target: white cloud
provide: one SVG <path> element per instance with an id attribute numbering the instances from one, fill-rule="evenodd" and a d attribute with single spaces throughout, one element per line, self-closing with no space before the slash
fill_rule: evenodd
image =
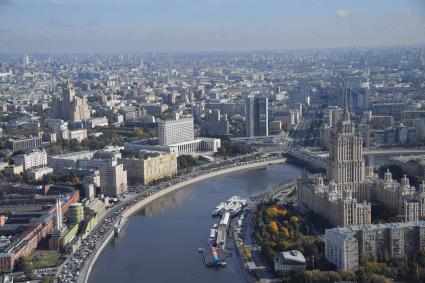
<path id="1" fill-rule="evenodd" d="M 351 16 L 352 13 L 351 10 L 340 9 L 335 12 L 335 16 L 339 17 L 340 18 L 345 18 Z"/>

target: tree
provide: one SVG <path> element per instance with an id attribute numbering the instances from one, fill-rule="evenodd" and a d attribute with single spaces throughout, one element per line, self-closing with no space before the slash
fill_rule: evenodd
<path id="1" fill-rule="evenodd" d="M 45 276 L 47 277 L 43 277 L 42 282 L 43 283 L 53 283 L 54 281 L 54 277 L 50 276 Z"/>
<path id="2" fill-rule="evenodd" d="M 178 166 L 178 170 L 185 169 L 195 166 L 198 164 L 198 161 L 194 159 L 191 155 L 180 155 L 177 159 Z"/>
<path id="3" fill-rule="evenodd" d="M 144 136 L 144 132 L 143 129 L 136 127 L 133 130 L 133 135 L 139 138 L 142 138 Z"/>
<path id="4" fill-rule="evenodd" d="M 279 232 L 278 226 L 277 225 L 275 221 L 273 221 L 269 224 L 269 228 L 271 231 L 272 232 L 277 235 Z"/>
<path id="5" fill-rule="evenodd" d="M 28 256 L 23 256 L 19 258 L 18 266 L 19 270 L 23 271 L 27 276 L 27 277 L 32 278 L 33 274 L 33 268 L 31 258 Z"/>

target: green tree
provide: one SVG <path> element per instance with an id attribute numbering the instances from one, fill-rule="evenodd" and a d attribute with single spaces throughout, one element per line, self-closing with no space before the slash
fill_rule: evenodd
<path id="1" fill-rule="evenodd" d="M 144 132 L 143 129 L 136 127 L 133 130 L 133 135 L 139 138 L 142 138 L 144 136 Z"/>
<path id="2" fill-rule="evenodd" d="M 19 270 L 24 272 L 28 278 L 32 278 L 33 274 L 33 267 L 31 259 L 29 256 L 23 256 L 19 258 L 18 267 Z"/>
<path id="3" fill-rule="evenodd" d="M 43 283 L 53 283 L 54 281 L 54 277 L 50 276 L 45 276 L 47 277 L 43 277 L 42 282 Z"/>

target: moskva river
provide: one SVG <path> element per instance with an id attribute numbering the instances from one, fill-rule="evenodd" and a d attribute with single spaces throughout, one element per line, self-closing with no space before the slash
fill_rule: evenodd
<path id="1" fill-rule="evenodd" d="M 212 218 L 211 213 L 216 205 L 234 195 L 248 198 L 261 192 L 274 185 L 301 175 L 303 170 L 291 165 L 282 164 L 259 169 L 238 172 L 218 177 L 194 184 L 175 192 L 155 201 L 130 218 L 127 225 L 122 231 L 119 236 L 110 243 L 96 262 L 89 279 L 89 283 L 119 283 L 142 282 L 150 283 L 161 282 L 167 283 L 172 282 L 182 283 L 190 282 L 203 283 L 246 282 L 246 272 L 237 256 L 232 241 L 228 244 L 231 249 L 232 257 L 228 258 L 227 267 L 217 269 L 205 267 L 202 254 L 198 252 L 198 248 L 205 247 L 213 224 L 219 222 L 219 218 Z"/>

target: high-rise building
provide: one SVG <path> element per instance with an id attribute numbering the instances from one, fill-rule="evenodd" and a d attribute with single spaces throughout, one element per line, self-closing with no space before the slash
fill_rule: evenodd
<path id="1" fill-rule="evenodd" d="M 66 121 L 73 121 L 71 122 L 80 121 L 90 118 L 90 110 L 89 110 L 86 97 L 79 97 L 75 95 L 75 90 L 72 85 L 68 82 L 64 88 L 62 96 L 53 98 L 52 103 L 52 116 L 58 119 L 62 119 Z"/>
<path id="2" fill-rule="evenodd" d="M 28 54 L 27 53 L 24 57 L 23 63 L 24 67 L 28 66 L 30 63 L 30 58 Z"/>
<path id="3" fill-rule="evenodd" d="M 268 136 L 268 120 L 269 116 L 268 111 L 268 97 L 257 96 L 247 98 L 246 109 L 246 137 L 261 136 Z"/>
<path id="4" fill-rule="evenodd" d="M 356 133 L 354 124 L 350 118 L 350 114 L 348 110 L 348 102 L 347 95 L 345 92 L 345 105 L 343 117 L 338 123 L 336 128 L 329 140 L 329 155 L 326 173 L 329 183 L 325 185 L 322 178 L 314 181 L 304 180 L 301 181 L 303 189 L 298 190 L 298 204 L 301 210 L 311 209 L 329 219 L 330 222 L 337 226 L 358 225 L 367 224 L 371 223 L 371 206 L 368 202 L 370 199 L 370 187 L 367 181 L 365 162 L 363 157 L 362 148 L 363 144 L 361 136 Z"/>
<path id="5" fill-rule="evenodd" d="M 247 137 L 251 137 L 255 136 L 254 129 L 254 103 L 254 99 L 253 97 L 249 97 L 247 100 L 246 105 L 246 135 Z"/>
<path id="6" fill-rule="evenodd" d="M 101 167 L 100 172 L 100 186 L 103 193 L 108 196 L 119 196 L 127 190 L 127 171 L 124 170 L 123 164 L 118 164 L 114 163 L 111 165 L 106 165 Z"/>
<path id="7" fill-rule="evenodd" d="M 392 179 L 390 171 L 386 173 L 383 180 L 376 177 L 371 167 L 366 167 L 362 151 L 362 136 L 356 131 L 348 111 L 348 99 L 345 95 L 345 107 L 343 117 L 338 123 L 336 131 L 331 136 L 329 142 L 329 156 L 327 164 L 327 184 L 325 184 L 322 177 L 313 177 L 300 180 L 298 195 L 298 206 L 303 213 L 309 209 L 327 218 L 332 224 L 339 226 L 371 224 L 371 202 L 377 202 L 384 206 L 388 212 L 403 221 L 417 221 L 425 216 L 425 183 L 421 185 L 418 192 L 414 187 L 410 186 L 409 181 L 405 176 L 400 183 Z"/>
<path id="8" fill-rule="evenodd" d="M 357 134 L 355 130 L 354 124 L 350 119 L 350 115 L 348 111 L 348 103 L 346 103 L 343 120 L 338 123 L 337 130 L 333 137 L 330 140 L 330 145 L 329 156 L 327 164 L 327 175 L 328 179 L 334 181 L 337 186 L 349 183 L 361 183 L 365 181 L 365 162 L 362 151 L 363 147 L 363 142 L 362 137 Z"/>
<path id="9" fill-rule="evenodd" d="M 187 118 L 180 118 L 176 117 L 176 120 L 160 120 L 158 123 L 158 129 L 159 145 L 168 145 L 180 143 L 189 141 L 193 141 L 195 138 L 193 117 Z"/>

